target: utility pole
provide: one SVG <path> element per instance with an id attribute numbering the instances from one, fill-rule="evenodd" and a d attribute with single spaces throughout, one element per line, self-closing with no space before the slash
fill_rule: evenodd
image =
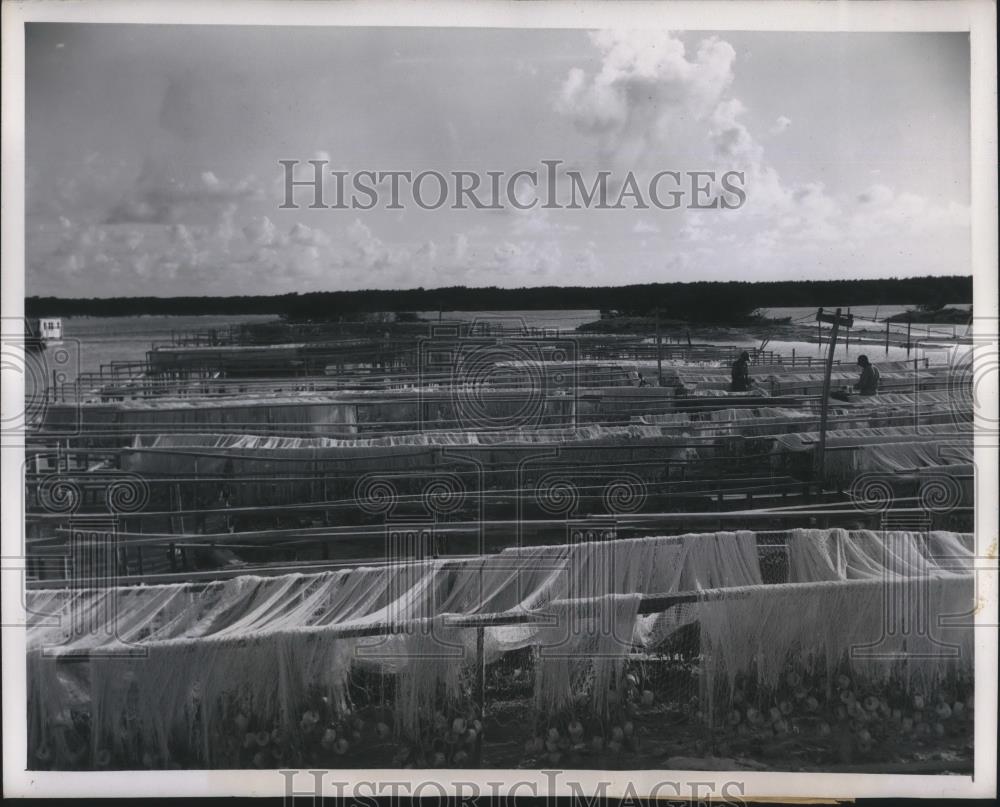
<path id="1" fill-rule="evenodd" d="M 826 437 L 831 377 L 838 332 L 841 326 L 849 328 L 854 324 L 852 315 L 842 316 L 841 309 L 837 308 L 834 314 L 825 313 L 821 307 L 817 313 L 817 323 L 825 322 L 832 325 L 827 359 L 825 368 L 821 403 L 819 444 L 816 455 L 816 478 L 821 482 L 825 475 L 825 459 Z"/>

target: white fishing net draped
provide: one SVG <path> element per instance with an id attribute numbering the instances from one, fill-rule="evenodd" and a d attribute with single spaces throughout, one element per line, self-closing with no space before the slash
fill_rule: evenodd
<path id="1" fill-rule="evenodd" d="M 632 447 L 647 439 L 655 441 L 644 446 L 661 450 L 669 459 L 698 458 L 697 451 L 683 435 L 668 431 L 664 426 L 630 424 L 622 427 L 588 426 L 572 429 L 544 429 L 487 433 L 432 432 L 377 438 L 340 439 L 334 438 L 303 438 L 226 434 L 163 434 L 134 437 L 130 450 L 121 453 L 121 465 L 124 470 L 145 475 L 182 475 L 192 477 L 225 473 L 238 477 L 244 474 L 315 474 L 319 470 L 341 470 L 346 473 L 425 468 L 439 461 L 438 448 L 452 446 L 489 447 L 546 444 L 562 447 L 575 445 L 574 459 L 590 463 L 627 461 Z M 494 459 L 495 464 L 511 463 L 512 453 L 502 453 Z M 308 489 L 313 480 L 304 479 L 286 483 Z"/>
<path id="2" fill-rule="evenodd" d="M 929 468 L 944 470 L 956 465 L 969 466 L 973 460 L 973 446 L 969 445 L 959 445 L 949 442 L 898 442 L 882 445 L 871 445 L 830 452 L 827 464 L 827 475 L 832 480 L 850 481 L 865 471 L 906 472 Z"/>
<path id="3" fill-rule="evenodd" d="M 929 578 L 918 582 L 897 578 L 884 581 L 830 581 L 806 585 L 780 584 L 753 590 L 732 590 L 732 601 L 699 602 L 695 609 L 703 651 L 710 660 L 710 675 L 714 681 L 724 681 L 729 692 L 737 676 L 751 671 L 759 686 L 774 687 L 790 660 L 810 669 L 819 668 L 828 678 L 847 661 L 854 679 L 872 683 L 900 677 L 905 685 L 927 688 L 959 668 L 970 669 L 973 649 L 973 632 L 969 627 L 951 628 L 934 627 L 938 616 L 968 614 L 972 598 L 972 580 L 967 576 Z M 906 612 L 898 615 L 900 624 L 888 616 L 894 607 Z"/>
<path id="4" fill-rule="evenodd" d="M 926 425 L 916 428 L 912 426 L 885 426 L 873 428 L 838 429 L 827 432 L 824 477 L 827 482 L 848 485 L 865 472 L 897 473 L 918 472 L 924 469 L 931 469 L 946 473 L 961 473 L 973 460 L 972 430 L 953 422 Z M 815 452 L 820 437 L 815 431 L 774 435 L 771 451 L 774 461 L 779 462 L 786 457 L 805 452 Z"/>
<path id="5" fill-rule="evenodd" d="M 700 602 L 693 609 L 699 625 L 703 652 L 711 658 L 711 674 L 731 691 L 736 675 L 752 670 L 759 684 L 773 686 L 790 658 L 830 673 L 847 661 L 854 676 L 871 682 L 900 677 L 904 685 L 927 687 L 953 673 L 970 671 L 973 657 L 973 632 L 968 625 L 953 624 L 969 614 L 974 598 L 972 535 L 938 531 L 927 533 L 796 529 L 788 534 L 788 584 L 730 590 L 728 599 Z"/>
<path id="6" fill-rule="evenodd" d="M 535 703 L 539 713 L 558 712 L 583 694 L 599 714 L 618 685 L 624 658 L 633 648 L 653 646 L 682 626 L 698 622 L 709 679 L 752 672 L 767 686 L 793 653 L 834 667 L 851 647 L 880 642 L 887 589 L 879 580 L 922 581 L 926 593 L 917 604 L 900 597 L 907 624 L 922 619 L 925 605 L 934 614 L 967 612 L 972 602 L 971 537 L 948 532 L 921 536 L 817 530 L 792 532 L 788 537 L 789 585 L 763 585 L 758 557 L 758 537 L 752 532 L 725 532 L 509 549 L 495 555 L 381 565 L 307 575 L 245 576 L 222 582 L 29 593 L 29 744 L 71 758 L 74 749 L 60 747 L 59 727 L 75 709 L 89 713 L 90 748 L 135 755 L 137 746 L 162 758 L 180 746 L 206 767 L 226 764 L 229 757 L 217 727 L 241 713 L 292 726 L 309 698 L 322 697 L 333 712 L 349 709 L 351 677 L 365 670 L 394 677 L 397 730 L 410 733 L 441 703 L 460 699 L 473 671 L 478 631 L 451 623 L 459 616 L 521 621 L 486 627 L 481 640 L 486 665 L 515 650 L 535 647 Z M 904 665 L 909 679 L 924 681 L 971 661 L 971 630 L 946 636 L 960 656 Z M 639 614 L 643 596 L 700 591 L 713 598 L 650 614 Z M 850 661 L 866 676 L 889 675 L 894 665 L 860 656 Z M 939 645 L 912 631 L 904 637 L 907 652 Z M 898 655 L 899 641 L 885 646 Z"/>
<path id="7" fill-rule="evenodd" d="M 554 625 L 536 629 L 534 640 L 539 648 L 535 686 L 535 705 L 539 713 L 556 713 L 577 703 L 577 693 L 590 690 L 590 709 L 595 715 L 605 716 L 611 693 L 619 690 L 626 654 L 631 648 L 636 637 L 638 610 L 641 598 L 638 593 L 610 594 L 599 597 L 557 600 L 545 610 Z"/>
<path id="8" fill-rule="evenodd" d="M 900 576 L 933 577 L 966 576 L 971 572 L 974 547 L 971 534 L 937 531 L 924 534 L 905 531 L 876 532 L 868 530 L 849 531 L 842 529 L 797 529 L 790 533 L 788 541 L 788 583 L 798 583 L 837 580 L 886 578 L 893 575 Z"/>
<path id="9" fill-rule="evenodd" d="M 56 429 L 61 422 L 76 423 L 87 434 L 113 430 L 123 435 L 145 430 L 174 428 L 195 431 L 236 429 L 243 430 L 259 430 L 290 435 L 331 434 L 350 434 L 356 431 L 357 406 L 329 395 L 301 393 L 293 397 L 287 394 L 277 396 L 258 396 L 243 394 L 236 397 L 214 398 L 203 397 L 123 400 L 114 403 L 96 404 L 55 405 L 45 413 L 46 423 Z"/>
<path id="10" fill-rule="evenodd" d="M 887 427 L 831 430 L 827 432 L 827 447 L 850 446 L 862 444 L 881 444 L 913 442 L 917 435 L 927 441 L 938 440 L 956 444 L 971 443 L 972 433 L 970 429 L 957 424 L 935 424 L 921 427 L 917 430 L 912 427 Z M 799 451 L 812 449 L 819 438 L 819 432 L 799 432 L 774 437 L 776 446 L 788 451 Z"/>
<path id="11" fill-rule="evenodd" d="M 754 383 L 766 388 L 768 392 L 780 393 L 815 392 L 822 387 L 825 380 L 821 362 L 815 362 L 812 369 L 804 365 L 793 369 L 787 366 L 750 366 L 750 372 Z M 710 394 L 728 391 L 731 382 L 728 367 L 716 368 L 700 367 L 696 368 L 675 368 L 663 374 L 669 383 L 682 386 L 692 394 Z M 902 362 L 879 363 L 881 387 L 904 391 L 913 389 L 917 378 L 922 383 L 941 383 L 947 380 L 947 367 L 914 367 L 912 363 Z M 835 386 L 843 386 L 855 383 L 859 376 L 859 368 L 849 365 L 834 366 L 831 377 Z"/>
<path id="12" fill-rule="evenodd" d="M 817 402 L 804 401 L 795 408 L 780 406 L 756 406 L 720 408 L 696 413 L 682 412 L 636 416 L 634 420 L 641 423 L 668 426 L 702 436 L 727 435 L 761 436 L 800 432 L 819 428 L 820 408 Z M 961 423 L 960 405 L 949 392 L 929 391 L 909 394 L 892 393 L 843 401 L 831 401 L 828 423 L 835 430 L 893 427 L 913 427 L 914 414 L 918 412 L 922 426 Z"/>
<path id="13" fill-rule="evenodd" d="M 133 438 L 133 448 L 214 448 L 247 450 L 369 448 L 407 446 L 495 445 L 570 442 L 616 438 L 657 437 L 664 433 L 651 424 L 630 424 L 625 426 L 588 425 L 571 428 L 512 429 L 492 432 L 450 431 L 423 431 L 418 433 L 366 438 L 337 438 L 319 437 L 299 438 L 268 435 L 204 434 L 180 434 L 138 435 Z"/>

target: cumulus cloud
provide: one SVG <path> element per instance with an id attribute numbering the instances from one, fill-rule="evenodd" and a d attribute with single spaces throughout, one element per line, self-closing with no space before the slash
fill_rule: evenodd
<path id="1" fill-rule="evenodd" d="M 903 236 L 911 237 L 948 230 L 966 230 L 970 225 L 970 212 L 968 207 L 954 203 L 943 204 L 916 194 L 896 191 L 882 184 L 877 184 L 870 187 L 857 196 L 857 203 L 848 222 L 848 234 L 854 238 L 873 238 L 892 232 L 896 237 Z"/>
<path id="2" fill-rule="evenodd" d="M 784 115 L 780 115 L 775 121 L 769 129 L 770 134 L 775 135 L 781 134 L 789 128 L 792 122 L 790 118 Z"/>
<path id="3" fill-rule="evenodd" d="M 103 294 L 231 293 L 234 275 L 245 288 L 271 293 L 309 289 L 500 283 L 506 285 L 594 282 L 638 282 L 662 279 L 917 274 L 965 269 L 968 264 L 969 209 L 880 184 L 865 188 L 829 187 L 775 170 L 768 138 L 790 129 L 791 116 L 765 117 L 758 130 L 743 100 L 734 97 L 735 50 L 721 38 L 688 39 L 657 31 L 619 31 L 590 34 L 596 62 L 584 61 L 557 76 L 557 110 L 579 136 L 566 142 L 586 145 L 585 152 L 566 155 L 565 168 L 663 169 L 744 170 L 747 202 L 734 211 L 683 211 L 641 218 L 590 217 L 540 209 L 481 216 L 458 231 L 423 229 L 409 217 L 372 214 L 355 219 L 276 210 L 272 200 L 283 198 L 283 173 L 274 181 L 266 207 L 256 179 L 235 174 L 230 161 L 198 161 L 236 128 L 230 102 L 180 76 L 169 81 L 160 112 L 162 130 L 137 178 L 134 166 L 92 153 L 83 160 L 86 170 L 61 182 L 45 181 L 45 169 L 28 167 L 29 222 L 27 232 L 31 287 L 41 293 Z M 511 56 L 511 67 L 529 75 L 551 66 L 543 59 L 519 63 Z M 303 136 L 303 156 L 321 144 Z M 523 202 L 534 197 L 523 183 L 518 192 Z M 312 158 L 331 162 L 330 153 L 316 150 Z M 792 108 L 798 127 L 812 124 Z M 166 153 L 180 141 L 188 144 L 169 157 Z"/>
<path id="4" fill-rule="evenodd" d="M 526 210 L 514 210 L 511 228 L 511 234 L 516 237 L 533 237 L 549 235 L 557 233 L 570 233 L 579 231 L 580 226 L 563 221 L 556 221 L 550 210 L 539 205 Z"/>
<path id="5" fill-rule="evenodd" d="M 254 246 L 266 248 L 275 248 L 286 243 L 285 237 L 281 235 L 276 227 L 269 217 L 264 216 L 251 222 L 243 227 L 243 233 L 247 241 Z"/>
<path id="6" fill-rule="evenodd" d="M 353 262 L 368 270 L 379 270 L 391 268 L 404 258 L 404 253 L 397 248 L 390 247 L 373 233 L 370 227 L 357 218 L 346 229 L 347 242 L 353 251 L 351 258 Z"/>
<path id="7" fill-rule="evenodd" d="M 762 277 L 799 276 L 878 276 L 890 272 L 912 274 L 939 273 L 967 263 L 969 208 L 958 204 L 940 205 L 925 197 L 876 184 L 853 197 L 842 193 L 834 194 L 820 182 L 787 182 L 770 163 L 763 147 L 745 123 L 746 109 L 739 99 L 721 99 L 706 120 L 708 135 L 718 170 L 743 170 L 748 200 L 742 208 L 722 214 L 686 212 L 678 246 L 685 271 L 718 272 L 721 278 L 749 270 Z M 782 129 L 791 124 L 789 118 L 778 118 Z"/>
<path id="8" fill-rule="evenodd" d="M 606 283 L 605 264 L 600 256 L 597 244 L 589 240 L 573 257 L 574 267 L 573 280 L 569 281 L 578 284 L 592 284 L 597 282 Z"/>
<path id="9" fill-rule="evenodd" d="M 639 218 L 632 227 L 632 232 L 638 234 L 652 234 L 661 232 L 660 227 L 655 224 Z"/>
<path id="10" fill-rule="evenodd" d="M 195 247 L 194 236 L 189 228 L 182 224 L 176 224 L 171 227 L 170 232 L 170 237 L 172 242 L 181 246 L 192 251 Z"/>
<path id="11" fill-rule="evenodd" d="M 537 242 L 527 241 L 506 241 L 499 244 L 494 248 L 489 265 L 493 269 L 504 274 L 507 279 L 512 277 L 531 278 L 537 283 L 539 278 L 558 276 L 563 266 L 561 245 L 554 241 Z M 569 282 L 569 278 L 563 278 L 564 281 Z"/>
<path id="12" fill-rule="evenodd" d="M 222 206 L 219 212 L 219 217 L 216 226 L 214 236 L 220 243 L 223 250 L 228 252 L 231 243 L 236 234 L 236 225 L 235 221 L 239 208 L 237 204 L 231 202 Z"/>
<path id="13" fill-rule="evenodd" d="M 147 160 L 133 187 L 109 212 L 105 220 L 108 224 L 132 223 L 173 224 L 188 218 L 215 211 L 226 205 L 260 197 L 260 192 L 252 176 L 233 183 L 222 181 L 213 171 L 202 171 L 196 181 L 181 181 L 172 176 L 168 171 L 151 160 Z"/>
<path id="14" fill-rule="evenodd" d="M 748 128 L 740 119 L 747 110 L 740 100 L 734 98 L 720 102 L 710 114 L 709 138 L 713 145 L 716 154 L 724 163 L 739 168 L 757 167 L 762 160 L 763 152 L 761 147 L 752 136 Z"/>
<path id="15" fill-rule="evenodd" d="M 708 225 L 705 213 L 699 213 L 688 211 L 686 214 L 685 220 L 680 232 L 680 236 L 681 240 L 691 242 L 703 242 L 708 241 L 712 234 Z"/>
<path id="16" fill-rule="evenodd" d="M 592 76 L 579 67 L 571 69 L 561 87 L 556 107 L 582 132 L 597 136 L 604 156 L 628 160 L 640 160 L 666 142 L 677 121 L 703 118 L 713 110 L 732 81 L 735 52 L 729 44 L 715 37 L 704 39 L 690 59 L 683 42 L 669 32 L 653 30 L 600 31 L 589 36 L 601 55 L 601 68 Z"/>
<path id="17" fill-rule="evenodd" d="M 293 243 L 302 246 L 312 247 L 329 246 L 330 240 L 326 233 L 321 230 L 312 228 L 300 222 L 292 226 L 288 234 L 288 240 Z"/>

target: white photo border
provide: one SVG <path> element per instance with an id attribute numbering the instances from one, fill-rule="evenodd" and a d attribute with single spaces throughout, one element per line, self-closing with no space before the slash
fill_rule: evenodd
<path id="1" fill-rule="evenodd" d="M 858 2 L 854 0 L 826 3 L 786 0 L 603 2 L 524 2 L 439 0 L 435 2 L 279 2 L 275 0 L 37 0 L 26 2 L 9 1 L 2 6 L 2 317 L 5 323 L 21 321 L 24 311 L 25 134 L 24 22 L 54 22 L 219 25 L 424 26 L 534 28 L 668 27 L 675 30 L 752 31 L 970 31 L 972 252 L 976 335 L 997 338 L 997 208 L 996 5 L 988 0 Z M 977 709 L 974 776 L 953 776 L 677 771 L 564 771 L 556 778 L 552 772 L 513 770 L 450 771 L 340 770 L 327 774 L 328 796 L 337 794 L 332 782 L 437 782 L 425 794 L 469 794 L 474 784 L 484 794 L 508 795 L 514 782 L 520 795 L 576 795 L 597 792 L 601 782 L 609 782 L 606 796 L 644 795 L 660 782 L 676 783 L 687 794 L 707 794 L 705 783 L 740 782 L 744 791 L 731 790 L 730 798 L 987 797 L 996 795 L 997 633 L 997 450 L 995 437 L 976 434 L 976 530 L 980 562 L 975 669 Z M 286 778 L 274 771 L 26 772 L 26 683 L 24 630 L 3 629 L 3 772 L 5 796 L 283 796 Z M 24 447 L 5 443 L 2 452 L 2 620 L 5 625 L 21 622 L 23 483 L 20 473 Z M 23 376 L 3 369 L 3 411 L 18 411 L 23 402 Z M 992 374 L 982 377 L 977 392 L 997 402 L 996 361 Z M 670 787 L 660 787 L 661 798 L 679 798 Z M 308 785 L 300 773 L 295 789 Z"/>

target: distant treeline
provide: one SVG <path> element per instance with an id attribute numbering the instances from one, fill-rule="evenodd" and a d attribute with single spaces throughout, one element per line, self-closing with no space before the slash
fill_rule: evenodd
<path id="1" fill-rule="evenodd" d="M 662 316 L 692 322 L 731 322 L 747 317 L 758 308 L 837 305 L 928 305 L 937 302 L 972 303 L 972 276 L 924 277 L 900 279 L 811 281 L 666 283 L 608 287 L 471 288 L 462 286 L 432 289 L 339 291 L 273 296 L 80 298 L 30 297 L 25 300 L 27 316 L 235 315 L 272 314 L 295 320 L 332 320 L 368 312 L 583 309 L 612 310 L 635 317 L 659 311 Z"/>

